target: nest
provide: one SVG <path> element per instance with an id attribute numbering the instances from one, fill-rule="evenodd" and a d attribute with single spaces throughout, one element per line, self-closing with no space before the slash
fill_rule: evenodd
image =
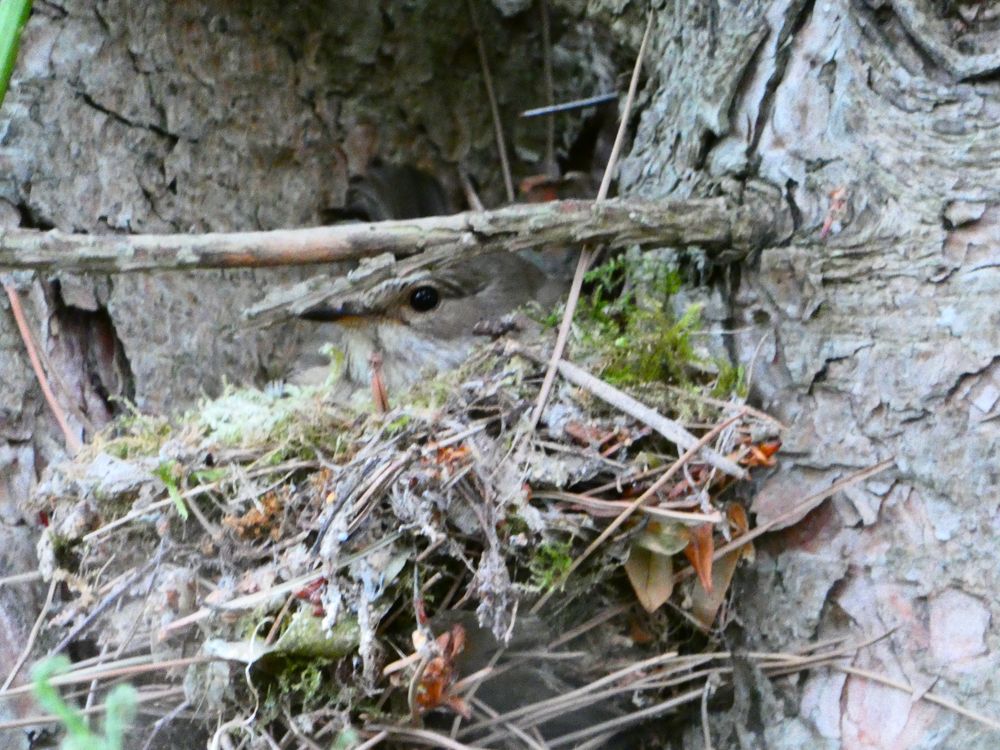
<path id="1" fill-rule="evenodd" d="M 365 744 L 520 747 L 598 744 L 622 732 L 648 732 L 701 694 L 714 631 L 726 619 L 729 580 L 750 549 L 745 502 L 751 484 L 729 475 L 773 464 L 775 423 L 734 398 L 708 396 L 718 377 L 658 391 L 673 408 L 635 412 L 635 400 L 599 379 L 566 368 L 538 429 L 528 424 L 544 368 L 528 344 L 497 340 L 450 377 L 426 382 L 385 414 L 347 409 L 325 389 L 233 390 L 181 420 L 168 421 L 135 415 L 121 421 L 71 463 L 50 469 L 37 495 L 38 508 L 51 518 L 39 547 L 43 574 L 56 591 L 36 653 L 71 652 L 75 662 L 60 684 L 90 685 L 95 706 L 115 681 L 130 680 L 143 715 L 157 720 L 134 732 L 136 747 L 203 736 L 213 747 L 344 747 Z M 665 422 L 688 437 L 664 438 Z"/>

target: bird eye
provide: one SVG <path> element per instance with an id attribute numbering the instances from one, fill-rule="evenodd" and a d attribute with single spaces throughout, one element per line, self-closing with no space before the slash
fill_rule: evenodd
<path id="1" fill-rule="evenodd" d="M 417 287 L 411 292 L 409 300 L 410 305 L 416 312 L 427 312 L 432 310 L 437 307 L 440 301 L 440 295 L 437 289 L 432 286 L 423 285 Z"/>

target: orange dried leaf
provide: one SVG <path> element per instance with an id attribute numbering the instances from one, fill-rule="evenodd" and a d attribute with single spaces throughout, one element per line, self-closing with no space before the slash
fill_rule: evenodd
<path id="1" fill-rule="evenodd" d="M 456 624 L 450 630 L 443 633 L 434 640 L 439 654 L 428 661 L 420 678 L 415 700 L 422 711 L 428 711 L 444 706 L 466 716 L 469 708 L 461 698 L 449 692 L 456 679 L 454 660 L 464 649 L 466 638 L 465 630 L 460 624 Z"/>
<path id="2" fill-rule="evenodd" d="M 712 571 L 711 589 L 706 589 L 702 586 L 693 586 L 691 590 L 691 614 L 703 629 L 707 630 L 711 627 L 726 596 L 741 555 L 740 551 L 734 550 L 716 561 Z"/>
<path id="3" fill-rule="evenodd" d="M 745 508 L 739 504 L 735 503 L 728 506 L 726 510 L 726 515 L 735 536 L 741 536 L 749 531 L 749 520 Z"/>
<path id="4" fill-rule="evenodd" d="M 742 458 L 740 463 L 751 468 L 758 467 L 774 467 L 777 463 L 774 455 L 781 448 L 781 441 L 771 441 L 769 442 L 749 446 L 747 455 Z"/>
<path id="5" fill-rule="evenodd" d="M 638 545 L 633 545 L 625 566 L 626 573 L 641 605 L 649 612 L 654 612 L 668 600 L 673 590 L 673 578 L 672 559 L 668 556 L 655 553 Z"/>
<path id="6" fill-rule="evenodd" d="M 732 532 L 733 538 L 737 538 L 746 534 L 749 532 L 749 520 L 746 510 L 742 505 L 734 503 L 729 506 L 726 510 L 727 517 Z M 752 543 L 748 542 L 739 548 L 739 555 L 740 559 L 745 559 L 752 562 L 755 558 L 755 549 Z"/>
<path id="7" fill-rule="evenodd" d="M 707 523 L 689 529 L 690 541 L 683 551 L 696 572 L 704 590 L 711 593 L 713 589 L 712 572 L 714 548 L 713 524 Z"/>
<path id="8" fill-rule="evenodd" d="M 371 367 L 371 390 L 374 404 L 377 412 L 384 414 L 389 411 L 390 405 L 382 367 L 382 359 L 381 355 L 377 353 L 373 353 L 369 359 Z"/>
<path id="9" fill-rule="evenodd" d="M 471 449 L 466 445 L 462 444 L 457 446 L 447 446 L 437 449 L 436 456 L 437 462 L 441 464 L 454 464 L 467 458 L 471 454 Z"/>
<path id="10" fill-rule="evenodd" d="M 222 520 L 223 525 L 234 530 L 242 539 L 258 539 L 268 535 L 274 539 L 280 536 L 280 523 L 282 519 L 283 501 L 275 491 L 267 493 L 253 506 L 240 516 L 226 515 Z"/>

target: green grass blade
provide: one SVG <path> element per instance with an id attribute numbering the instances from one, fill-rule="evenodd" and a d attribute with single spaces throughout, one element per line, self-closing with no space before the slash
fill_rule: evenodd
<path id="1" fill-rule="evenodd" d="M 31 0 L 0 0 L 0 104 L 6 94 L 9 82 L 16 58 L 22 29 L 29 16 L 31 8 Z"/>

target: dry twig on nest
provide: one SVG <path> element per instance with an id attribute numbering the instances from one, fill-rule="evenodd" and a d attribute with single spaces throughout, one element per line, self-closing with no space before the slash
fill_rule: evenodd
<path id="1" fill-rule="evenodd" d="M 108 235 L 68 234 L 58 230 L 0 229 L 0 269 L 33 270 L 61 273 L 116 273 L 250 267 L 298 266 L 357 260 L 387 253 L 402 257 L 423 253 L 429 256 L 424 265 L 457 261 L 487 252 L 539 249 L 552 245 L 598 244 L 610 247 L 641 246 L 698 246 L 711 255 L 735 250 L 744 254 L 787 236 L 787 211 L 778 192 L 761 185 L 759 191 L 748 190 L 740 202 L 719 198 L 660 201 L 614 199 L 598 204 L 590 201 L 570 200 L 510 206 L 494 210 L 414 219 L 252 232 L 155 235 Z"/>

